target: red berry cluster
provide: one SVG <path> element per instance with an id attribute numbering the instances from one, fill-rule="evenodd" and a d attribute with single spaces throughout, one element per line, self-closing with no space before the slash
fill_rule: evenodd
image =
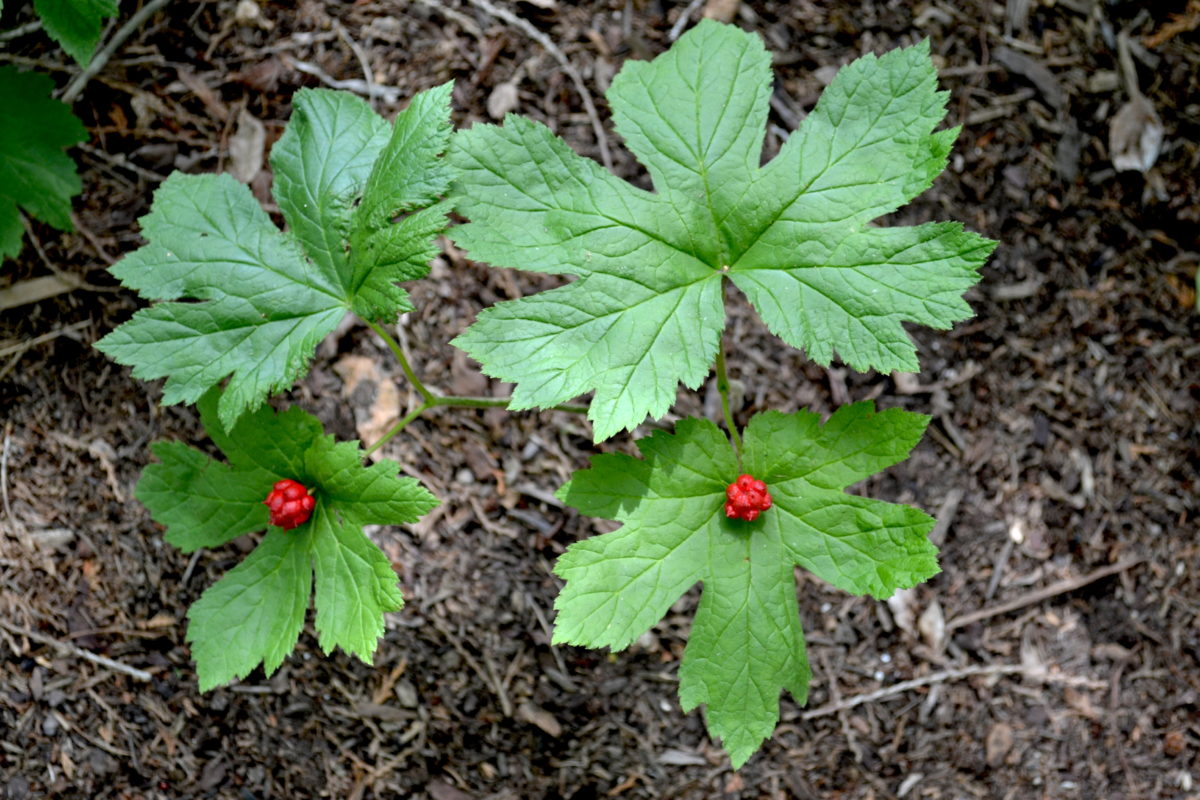
<path id="1" fill-rule="evenodd" d="M 753 521 L 764 511 L 772 507 L 772 500 L 764 482 L 756 479 L 748 474 L 741 474 L 737 480 L 729 485 L 726 491 L 727 501 L 725 505 L 725 512 L 728 518 Z"/>
<path id="2" fill-rule="evenodd" d="M 304 486 L 292 479 L 284 479 L 275 483 L 272 490 L 264 501 L 270 511 L 270 524 L 289 530 L 307 522 L 315 505 L 315 500 Z"/>

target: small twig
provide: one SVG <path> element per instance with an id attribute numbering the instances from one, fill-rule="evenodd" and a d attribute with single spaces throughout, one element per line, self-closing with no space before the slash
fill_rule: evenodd
<path id="1" fill-rule="evenodd" d="M 1002 664 L 967 667 L 947 670 L 919 678 L 900 682 L 873 692 L 858 695 L 804 712 L 801 718 L 808 720 L 841 712 L 855 707 L 926 686 L 949 681 L 984 675 L 989 676 L 1018 674 L 1038 681 L 1090 688 L 1106 688 L 1105 682 L 1078 676 L 1051 673 L 1043 670 L 1034 670 L 1019 664 Z"/>
<path id="2" fill-rule="evenodd" d="M 459 640 L 460 637 L 452 633 L 441 619 L 434 613 L 429 613 L 428 618 L 451 645 L 467 663 L 483 682 L 496 696 L 500 703 L 503 714 L 508 718 L 513 717 L 514 711 L 511 701 L 493 670 L 487 669 L 465 649 Z"/>
<path id="3" fill-rule="evenodd" d="M 0 369 L 0 380 L 6 377 L 19 362 L 25 353 L 31 348 L 54 339 L 67 333 L 73 332 L 87 326 L 89 322 L 79 322 L 59 329 L 55 331 L 0 349 L 0 359 L 12 354 L 11 360 Z"/>
<path id="4" fill-rule="evenodd" d="M 591 95 L 580 74 L 551 39 L 523 18 L 504 8 L 496 6 L 488 0 L 469 0 L 472 4 L 518 28 L 528 36 L 536 41 L 558 61 L 563 70 L 570 77 L 581 97 L 595 134 L 603 163 L 610 171 L 613 166 L 606 135 Z"/>
<path id="5" fill-rule="evenodd" d="M 284 54 L 285 60 L 288 65 L 299 71 L 313 76 L 331 88 L 349 91 L 372 98 L 378 98 L 389 104 L 398 102 L 402 94 L 400 88 L 373 84 L 361 79 L 347 79 L 343 80 L 335 79 L 318 66 L 307 62 L 290 57 Z"/>
<path id="6" fill-rule="evenodd" d="M 1124 29 L 1119 32 L 1117 39 L 1118 49 L 1118 63 L 1124 87 L 1131 99 L 1145 97 L 1141 91 L 1137 73 L 1130 50 L 1130 38 L 1128 32 Z"/>
<path id="7" fill-rule="evenodd" d="M 7 489 L 7 467 L 9 458 L 11 441 L 12 421 L 6 422 L 2 452 L 0 456 L 0 493 L 2 497 L 5 514 L 10 524 L 15 524 Z"/>
<path id="8" fill-rule="evenodd" d="M 154 14 L 168 4 L 171 0 L 150 0 L 119 29 L 81 72 L 74 78 L 63 92 L 61 99 L 68 104 L 72 103 L 82 92 L 87 83 L 101 71 L 121 45 L 131 36 Z"/>
<path id="9" fill-rule="evenodd" d="M 39 20 L 34 20 L 17 27 L 0 33 L 0 42 L 8 41 L 37 31 L 42 28 L 42 22 Z"/>
<path id="10" fill-rule="evenodd" d="M 0 358 L 13 354 L 20 354 L 36 346 L 54 339 L 62 335 L 74 332 L 88 326 L 89 322 L 84 321 L 65 326 L 56 330 L 16 344 L 0 348 Z"/>
<path id="11" fill-rule="evenodd" d="M 1006 568 L 1009 559 L 1014 548 L 1015 542 L 1011 536 L 1005 536 L 1005 542 L 1000 551 L 993 565 L 993 571 L 984 596 L 985 601 L 989 601 L 994 597 Z"/>
<path id="12" fill-rule="evenodd" d="M 202 551 L 197 549 L 193 554 L 180 580 L 180 586 L 186 586 L 195 570 L 201 555 Z"/>
<path id="13" fill-rule="evenodd" d="M 152 679 L 151 673 L 127 665 L 109 658 L 88 651 L 71 644 L 11 624 L 0 618 L 0 626 L 14 635 L 22 636 L 45 645 L 53 647 L 63 652 L 92 662 L 146 683 Z"/>
<path id="14" fill-rule="evenodd" d="M 25 226 L 28 240 L 32 245 L 43 263 L 61 283 L 70 287 L 62 291 L 73 291 L 79 289 L 101 293 L 116 293 L 123 291 L 121 287 L 111 286 L 103 286 L 91 283 L 73 274 L 62 271 L 48 255 L 42 245 L 40 240 L 29 219 L 25 219 Z"/>
<path id="15" fill-rule="evenodd" d="M 364 75 L 367 96 L 368 102 L 374 105 L 375 91 L 375 82 L 368 55 L 365 51 L 349 34 L 340 21 L 334 20 L 334 26 L 337 34 L 350 49 L 358 61 Z"/>
<path id="16" fill-rule="evenodd" d="M 456 23 L 476 39 L 482 39 L 484 35 L 482 31 L 473 19 L 454 8 L 448 7 L 443 0 L 416 0 L 417 3 L 435 11 L 447 19 Z"/>
<path id="17" fill-rule="evenodd" d="M 963 489 L 956 487 L 948 492 L 936 514 L 937 521 L 934 528 L 929 535 L 929 540 L 936 546 L 940 547 L 945 540 L 957 510 L 965 494 Z"/>
<path id="18" fill-rule="evenodd" d="M 1142 562 L 1142 558 L 1136 557 L 1099 569 L 1085 575 L 1066 579 L 992 607 L 978 610 L 955 618 L 946 623 L 945 629 L 948 632 L 982 620 L 1013 611 L 1086 586 L 1096 581 L 1128 569 Z"/>
<path id="19" fill-rule="evenodd" d="M 140 166 L 129 160 L 123 153 L 110 153 L 101 148 L 97 148 L 85 142 L 77 145 L 80 150 L 115 167 L 127 170 L 152 182 L 160 183 L 166 180 L 166 176 Z"/>
<path id="20" fill-rule="evenodd" d="M 861 764 L 863 760 L 862 752 L 855 732 L 844 709 L 837 712 L 839 723 L 848 746 L 854 756 L 856 762 Z M 826 658 L 822 655 L 819 659 L 822 670 L 827 677 L 831 697 L 835 706 L 845 702 L 841 693 L 834 671 L 830 669 Z"/>
<path id="21" fill-rule="evenodd" d="M 691 0 L 672 26 L 668 34 L 668 40 L 673 43 L 680 37 L 692 14 L 703 4 L 705 0 Z"/>

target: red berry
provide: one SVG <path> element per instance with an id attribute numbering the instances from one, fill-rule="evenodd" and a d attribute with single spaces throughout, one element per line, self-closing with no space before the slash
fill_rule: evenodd
<path id="1" fill-rule="evenodd" d="M 315 499 L 302 484 L 290 479 L 284 479 L 275 483 L 272 490 L 263 502 L 270 510 L 270 523 L 285 530 L 290 530 L 308 521 L 315 506 Z"/>
<path id="2" fill-rule="evenodd" d="M 771 508 L 772 500 L 765 483 L 748 474 L 742 474 L 726 488 L 727 501 L 725 505 L 725 514 L 732 519 L 740 519 L 748 521 L 754 521 L 760 513 Z"/>

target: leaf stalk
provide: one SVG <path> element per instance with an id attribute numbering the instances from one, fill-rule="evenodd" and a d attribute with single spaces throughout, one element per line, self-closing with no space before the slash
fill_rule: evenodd
<path id="1" fill-rule="evenodd" d="M 512 397 L 478 397 L 472 396 L 438 395 L 427 387 L 415 373 L 400 343 L 379 324 L 369 320 L 363 321 L 382 338 L 398 361 L 407 379 L 413 387 L 422 397 L 422 403 L 403 417 L 379 439 L 366 449 L 364 455 L 370 455 L 399 433 L 425 411 L 438 407 L 479 408 L 507 408 Z M 569 404 L 558 404 L 549 409 L 577 413 L 587 413 L 588 409 L 587 405 Z"/>
<path id="2" fill-rule="evenodd" d="M 721 398 L 722 409 L 725 422 L 734 452 L 737 459 L 739 471 L 742 465 L 742 447 L 740 435 L 733 418 L 730 403 L 730 385 L 726 368 L 723 340 L 719 345 L 716 361 L 716 370 L 717 388 Z"/>
<path id="3" fill-rule="evenodd" d="M 436 405 L 436 397 L 415 374 L 399 342 L 393 337 L 379 324 L 370 320 L 364 320 L 373 331 L 382 338 L 389 347 L 399 363 L 406 377 L 415 390 L 423 397 L 425 407 Z"/>

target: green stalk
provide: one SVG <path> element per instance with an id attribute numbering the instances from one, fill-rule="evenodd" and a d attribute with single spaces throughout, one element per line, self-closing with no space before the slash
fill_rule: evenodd
<path id="1" fill-rule="evenodd" d="M 484 397 L 462 396 L 436 396 L 432 405 L 444 407 L 479 408 L 506 408 L 511 401 L 511 397 Z M 589 411 L 587 405 L 567 404 L 558 404 L 547 409 L 585 414 Z"/>
<path id="2" fill-rule="evenodd" d="M 742 443 L 737 427 L 734 421 L 729 401 L 730 391 L 729 381 L 726 370 L 725 355 L 722 341 L 719 347 L 716 359 L 716 369 L 717 387 L 721 400 L 723 414 L 733 448 L 737 459 L 739 470 L 742 464 Z"/>
<path id="3" fill-rule="evenodd" d="M 511 401 L 511 397 L 492 397 L 446 396 L 436 394 L 419 379 L 413 370 L 401 346 L 381 325 L 369 320 L 363 320 L 371 329 L 385 341 L 398 361 L 406 377 L 415 390 L 422 396 L 423 402 L 400 420 L 378 440 L 365 450 L 365 455 L 371 454 L 400 432 L 425 411 L 437 407 L 482 408 L 506 408 Z M 588 406 L 569 404 L 558 404 L 549 409 L 577 413 L 587 413 Z"/>
<path id="4" fill-rule="evenodd" d="M 421 395 L 424 401 L 423 406 L 427 408 L 437 404 L 437 398 L 422 382 L 413 371 L 401 346 L 381 325 L 369 320 L 364 320 L 368 326 L 380 336 L 389 347 L 398 361 L 406 377 L 415 390 Z"/>
<path id="5" fill-rule="evenodd" d="M 428 403 L 423 403 L 407 414 L 386 433 L 378 440 L 365 450 L 364 456 L 368 456 L 377 450 L 384 444 L 400 432 L 410 423 L 425 411 L 432 406 Z"/>
<path id="6" fill-rule="evenodd" d="M 425 411 L 438 407 L 483 408 L 506 407 L 511 397 L 498 397 L 437 396 L 431 394 L 431 401 L 424 402 L 406 415 L 378 440 L 365 450 L 365 455 L 372 453 L 400 432 Z M 576 413 L 587 413 L 587 406 L 568 404 L 559 404 L 548 409 Z"/>

